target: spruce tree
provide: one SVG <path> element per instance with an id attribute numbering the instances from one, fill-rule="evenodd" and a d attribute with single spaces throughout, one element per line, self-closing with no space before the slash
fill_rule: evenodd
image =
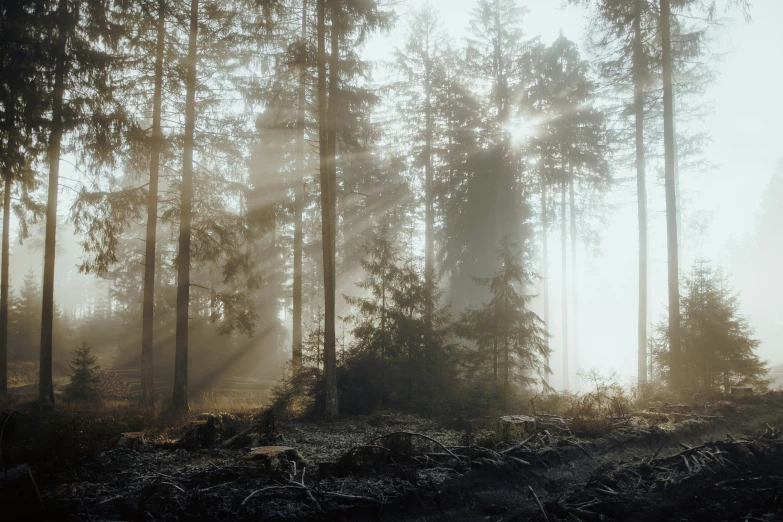
<path id="1" fill-rule="evenodd" d="M 10 212 L 14 210 L 21 225 L 20 241 L 26 236 L 28 219 L 37 217 L 42 209 L 30 196 L 38 183 L 34 164 L 41 158 L 46 145 L 42 122 L 46 109 L 44 84 L 40 69 L 41 43 L 37 28 L 41 27 L 42 17 L 33 1 L 0 2 L 0 108 L 2 112 L 0 119 L 0 172 L 3 184 L 2 251 L 0 263 L 0 395 L 7 392 L 7 370 L 9 327 L 9 316 Z M 12 195 L 15 191 L 17 202 L 12 204 Z"/>
<path id="2" fill-rule="evenodd" d="M 401 76 L 396 91 L 402 100 L 398 102 L 402 113 L 405 117 L 404 127 L 409 136 L 410 152 L 415 166 L 424 170 L 423 183 L 425 265 L 424 270 L 428 288 L 435 288 L 436 272 L 434 261 L 436 243 L 435 228 L 435 184 L 436 152 L 439 148 L 442 129 L 437 128 L 440 119 L 437 113 L 437 70 L 442 67 L 442 44 L 446 39 L 437 21 L 438 13 L 427 3 L 414 13 L 409 23 L 407 40 L 403 49 L 398 48 L 395 53 L 395 68 Z M 431 321 L 432 310 L 430 305 L 427 311 L 427 321 Z"/>
<path id="3" fill-rule="evenodd" d="M 79 347 L 75 349 L 75 355 L 70 364 L 71 372 L 70 382 L 66 387 L 64 391 L 64 396 L 67 400 L 82 401 L 95 401 L 100 398 L 99 389 L 100 376 L 96 356 L 92 355 L 91 348 L 85 341 Z"/>
<path id="4" fill-rule="evenodd" d="M 52 377 L 53 326 L 55 314 L 54 295 L 55 251 L 60 160 L 64 145 L 79 151 L 78 158 L 79 164 L 91 169 L 98 170 L 107 165 L 112 165 L 130 125 L 124 106 L 115 99 L 112 84 L 117 63 L 115 52 L 123 35 L 122 28 L 113 23 L 111 14 L 112 4 L 95 0 L 76 4 L 67 0 L 59 0 L 45 3 L 49 13 L 42 21 L 42 34 L 53 37 L 47 40 L 40 57 L 42 69 L 53 87 L 46 95 L 51 116 L 48 131 L 48 156 L 49 170 L 44 257 L 39 396 L 40 403 L 47 408 L 55 404 Z"/>
<path id="5" fill-rule="evenodd" d="M 482 115 L 480 140 L 483 148 L 472 155 L 469 161 L 470 175 L 466 186 L 465 233 L 463 240 L 467 250 L 461 275 L 462 292 L 476 295 L 466 301 L 476 306 L 484 296 L 469 282 L 474 274 L 494 271 L 498 267 L 493 251 L 502 238 L 507 236 L 524 244 L 529 231 L 525 225 L 529 211 L 520 178 L 519 161 L 511 147 L 511 135 L 515 101 L 524 80 L 523 56 L 529 44 L 524 38 L 521 23 L 527 10 L 515 0 L 480 0 L 472 12 L 469 26 L 470 32 L 465 52 L 466 72 L 472 79 Z"/>
<path id="6" fill-rule="evenodd" d="M 534 296 L 523 293 L 523 287 L 531 282 L 533 275 L 528 269 L 517 246 L 505 238 L 499 244 L 496 251 L 500 267 L 492 277 L 475 278 L 475 283 L 489 290 L 492 298 L 480 308 L 468 308 L 461 316 L 456 329 L 461 337 L 475 343 L 476 350 L 471 369 L 481 378 L 485 376 L 491 379 L 496 388 L 508 388 L 513 382 L 529 386 L 544 379 L 544 375 L 550 371 L 547 364 L 550 351 L 545 339 L 548 335 L 540 318 L 528 308 Z"/>
<path id="7" fill-rule="evenodd" d="M 740 313 L 739 297 L 731 288 L 728 279 L 722 270 L 713 268 L 707 259 L 699 258 L 694 264 L 691 270 L 683 279 L 680 304 L 681 359 L 680 376 L 683 380 L 680 385 L 684 388 L 729 392 L 732 385 L 762 383 L 767 372 L 766 365 L 755 352 L 760 344 L 748 319 Z M 668 323 L 662 321 L 658 326 L 662 343 L 657 350 L 657 358 L 664 365 L 663 377 L 667 382 L 672 379 L 671 356 L 671 339 Z"/>
<path id="8" fill-rule="evenodd" d="M 559 216 L 561 228 L 562 308 L 562 328 L 563 386 L 568 390 L 571 373 L 569 348 L 568 323 L 567 231 L 570 223 L 572 268 L 576 269 L 577 222 L 583 230 L 589 230 L 590 214 L 601 208 L 601 199 L 610 186 L 608 155 L 610 136 L 605 126 L 606 115 L 595 107 L 595 85 L 589 78 L 589 65 L 581 57 L 576 45 L 561 35 L 555 42 L 540 51 L 531 53 L 531 69 L 536 80 L 535 89 L 530 99 L 534 103 L 523 112 L 534 111 L 528 117 L 535 121 L 535 148 L 546 151 L 549 156 L 547 179 L 543 182 L 542 201 L 545 201 L 546 185 L 552 184 L 560 188 Z M 576 295 L 576 281 L 574 277 L 572 290 L 574 315 L 577 311 Z M 546 202 L 542 209 L 542 222 L 548 223 Z M 541 109 L 535 110 L 537 104 Z"/>

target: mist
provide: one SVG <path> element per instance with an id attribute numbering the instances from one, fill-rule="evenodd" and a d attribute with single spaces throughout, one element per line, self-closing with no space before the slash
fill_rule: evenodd
<path id="1" fill-rule="evenodd" d="M 695 133 L 704 133 L 707 139 L 695 164 L 682 167 L 679 178 L 681 215 L 680 267 L 688 269 L 698 257 L 706 257 L 727 271 L 760 340 L 757 353 L 771 365 L 781 364 L 780 306 L 775 285 L 769 284 L 768 275 L 778 254 L 770 213 L 774 204 L 773 177 L 779 173 L 782 107 L 775 94 L 782 79 L 778 68 L 768 66 L 767 51 L 783 46 L 782 36 L 773 27 L 783 14 L 777 1 L 754 2 L 749 23 L 736 13 L 710 29 L 706 56 L 715 78 L 703 87 L 698 99 L 708 107 L 701 116 L 681 123 Z M 568 326 L 574 345 L 571 363 L 575 373 L 596 369 L 605 374 L 615 372 L 629 383 L 636 375 L 636 355 L 633 349 L 636 333 L 634 301 L 638 300 L 637 276 L 635 183 L 632 164 L 613 166 L 613 182 L 605 197 L 601 223 L 588 244 L 579 242 L 576 268 L 568 265 L 569 285 L 576 284 L 578 317 Z M 124 297 L 111 289 L 111 281 L 80 272 L 77 267 L 83 261 L 82 236 L 70 227 L 70 209 L 80 190 L 95 181 L 73 166 L 80 160 L 67 155 L 61 166 L 61 202 L 59 206 L 55 298 L 65 315 L 78 323 L 98 303 L 110 299 L 119 306 Z M 662 162 L 653 159 L 648 166 L 649 236 L 649 321 L 651 325 L 666 313 L 666 230 Z M 530 2 L 522 27 L 526 38 L 536 38 L 548 45 L 562 33 L 584 48 L 585 59 L 598 52 L 589 43 L 589 8 L 545 2 Z M 396 24 L 391 30 L 373 34 L 360 49 L 361 56 L 373 65 L 372 90 L 395 80 L 389 65 L 417 3 L 395 4 Z M 34 224 L 24 244 L 11 240 L 10 288 L 20 288 L 27 272 L 42 276 L 43 226 Z M 268 377 L 282 373 L 291 336 L 290 272 L 280 282 L 288 288 L 277 313 L 284 331 L 279 334 L 276 346 L 249 339 L 253 351 L 265 351 L 263 374 Z M 549 279 L 552 368 L 562 368 L 562 335 L 560 255 L 556 232 L 550 233 L 552 267 Z M 457 45 L 469 35 L 470 2 L 458 9 L 450 2 L 431 2 L 449 39 Z M 351 313 L 341 296 L 364 295 L 356 283 L 362 276 L 358 267 L 337 276 L 338 315 Z M 412 238 L 416 257 L 423 257 L 423 223 L 414 215 Z M 105 364 L 110 364 L 119 344 L 114 341 L 110 347 L 95 346 Z M 543 316 L 540 284 L 535 284 L 533 310 Z M 130 252 L 141 252 L 140 237 L 127 236 Z M 420 191 L 422 181 L 418 173 L 410 173 L 409 182 Z M 275 169 L 268 169 L 265 175 L 274 186 Z M 559 372 L 554 370 L 553 383 L 561 386 Z M 11 217 L 12 230 L 18 229 L 18 216 Z M 281 252 L 287 263 L 292 262 L 291 253 Z"/>
<path id="2" fill-rule="evenodd" d="M 783 72 L 774 60 L 783 46 L 783 1 L 763 0 L 0 0 L 0 209 L 0 498 L 7 516 L 40 520 L 454 520 L 780 520 L 783 458 L 783 235 Z"/>

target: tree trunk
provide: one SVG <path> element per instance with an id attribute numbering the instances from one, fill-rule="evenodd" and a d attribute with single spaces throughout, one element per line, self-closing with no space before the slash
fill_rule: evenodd
<path id="1" fill-rule="evenodd" d="M 148 406 L 153 406 L 153 393 L 154 297 L 155 285 L 158 195 L 160 157 L 164 139 L 161 126 L 163 72 L 165 26 L 165 0 L 158 0 L 158 16 L 153 103 L 152 137 L 150 167 L 149 188 L 147 207 L 147 219 L 144 281 L 142 333 L 141 381 L 142 403 Z"/>
<path id="2" fill-rule="evenodd" d="M 46 215 L 42 301 L 41 338 L 39 380 L 39 400 L 42 407 L 50 407 L 54 406 L 54 392 L 52 378 L 53 327 L 54 313 L 54 289 L 58 187 L 59 187 L 59 168 L 63 130 L 63 105 L 65 86 L 65 69 L 68 17 L 68 0 L 59 0 L 58 9 L 58 38 L 55 61 L 55 74 L 52 104 L 52 125 L 49 146 L 49 173 Z"/>
<path id="3" fill-rule="evenodd" d="M 0 395 L 6 394 L 8 387 L 8 333 L 9 291 L 10 223 L 11 192 L 13 183 L 10 161 L 8 161 L 3 172 L 4 186 L 3 220 L 2 227 L 2 258 L 0 269 Z M 16 101 L 13 97 L 9 101 L 6 112 L 6 118 L 9 133 L 13 133 L 15 127 L 16 109 L 15 105 Z M 7 144 L 8 149 L 12 146 L 13 137 L 9 136 Z"/>
<path id="4" fill-rule="evenodd" d="M 567 229 L 566 212 L 566 184 L 564 181 L 561 185 L 561 249 L 562 253 L 561 257 L 562 273 L 561 304 L 562 324 L 562 346 L 563 390 L 568 391 L 570 386 L 569 379 L 570 375 L 569 362 L 568 337 L 568 297 L 567 264 L 567 237 L 566 233 Z"/>
<path id="5" fill-rule="evenodd" d="M 188 333 L 191 229 L 193 189 L 193 157 L 195 126 L 195 101 L 197 54 L 197 40 L 199 0 L 191 0 L 188 58 L 183 166 L 181 194 L 179 248 L 178 255 L 177 280 L 176 342 L 173 408 L 179 411 L 188 411 L 187 381 L 188 377 Z"/>
<path id="6" fill-rule="evenodd" d="M 493 336 L 493 377 L 495 385 L 497 385 L 499 375 L 498 360 L 498 343 L 497 336 Z"/>
<path id="7" fill-rule="evenodd" d="M 336 137 L 333 127 L 334 108 L 327 106 L 325 21 L 326 0 L 318 0 L 317 26 L 318 54 L 319 141 L 322 229 L 323 266 L 325 307 L 324 360 L 325 414 L 332 417 L 338 413 L 335 367 L 335 294 L 334 209 L 332 187 L 332 143 Z M 330 106 L 336 101 L 332 97 L 335 93 L 337 72 L 335 69 L 330 76 Z M 332 1 L 333 37 L 337 37 L 334 27 L 334 19 L 338 11 L 336 3 Z M 335 43 L 332 42 L 333 52 L 331 66 L 333 67 L 338 58 L 334 54 Z"/>
<path id="8" fill-rule="evenodd" d="M 424 151 L 425 169 L 425 284 L 426 293 L 425 298 L 425 357 L 427 368 L 432 370 L 432 351 L 430 333 L 432 325 L 434 281 L 434 267 L 433 263 L 434 251 L 434 220 L 433 197 L 432 149 L 433 135 L 432 108 L 432 80 L 431 76 L 432 68 L 430 52 L 430 37 L 428 24 L 426 39 L 425 87 L 425 147 Z"/>
<path id="9" fill-rule="evenodd" d="M 639 384 L 647 381 L 647 306 L 648 302 L 647 287 L 647 264 L 648 260 L 647 251 L 648 246 L 647 233 L 647 212 L 646 171 L 644 136 L 644 79 L 643 46 L 641 27 L 641 0 L 636 0 L 636 4 L 633 25 L 634 32 L 633 57 L 635 132 L 638 213 L 639 243 L 639 291 L 638 314 L 638 373 L 637 377 Z"/>
<path id="10" fill-rule="evenodd" d="M 542 155 L 540 159 L 539 171 L 540 177 L 541 204 L 542 242 L 542 261 L 543 305 L 544 309 L 543 314 L 544 329 L 548 332 L 549 324 L 549 295 L 548 272 L 548 234 L 547 211 L 546 186 L 544 156 Z M 544 380 L 546 384 L 549 384 L 549 373 L 545 370 Z M 545 340 L 547 351 L 549 351 L 549 338 L 547 333 Z M 546 357 L 546 367 L 549 368 L 549 354 Z"/>
<path id="11" fill-rule="evenodd" d="M 682 387 L 682 375 L 680 347 L 680 327 L 678 254 L 675 182 L 674 178 L 675 156 L 675 143 L 673 113 L 673 98 L 671 40 L 670 0 L 660 0 L 662 47 L 664 126 L 665 174 L 668 261 L 668 314 L 670 365 L 670 386 L 675 389 Z"/>
<path id="12" fill-rule="evenodd" d="M 510 361 L 509 344 L 509 340 L 507 336 L 504 339 L 504 355 L 505 377 L 504 375 L 505 381 L 505 385 L 507 389 L 510 382 Z"/>
<path id="13" fill-rule="evenodd" d="M 8 330 L 8 313 L 9 305 L 8 301 L 9 287 L 9 237 L 11 193 L 12 183 L 10 168 L 8 166 L 4 175 L 4 193 L 2 235 L 2 258 L 0 272 L 0 395 L 7 394 L 8 385 L 7 362 Z M 14 100 L 9 103 L 13 106 Z M 13 120 L 13 116 L 8 119 Z M 9 114 L 13 111 L 9 110 Z"/>
<path id="14" fill-rule="evenodd" d="M 578 346 L 579 339 L 578 332 L 578 314 L 577 297 L 578 293 L 577 284 L 577 238 L 576 215 L 574 178 L 572 173 L 569 180 L 569 198 L 570 220 L 571 261 L 572 265 L 572 289 L 573 337 L 572 341 L 573 347 L 573 353 L 576 372 L 580 372 L 580 358 Z M 577 373 L 575 387 L 579 389 L 579 377 Z"/>
<path id="15" fill-rule="evenodd" d="M 448 125 L 448 141 L 449 195 L 449 203 L 451 219 L 449 221 L 449 238 L 450 292 L 450 304 L 455 309 L 459 309 L 454 294 L 458 282 L 457 273 L 457 205 L 453 202 L 456 199 L 454 157 L 453 159 L 454 145 L 453 141 L 454 131 L 454 127 L 452 103 L 452 90 L 450 78 L 447 89 Z"/>
<path id="16" fill-rule="evenodd" d="M 306 71 L 305 64 L 300 64 L 298 103 L 298 123 L 299 137 L 297 161 L 298 182 L 295 187 L 294 246 L 293 289 L 292 349 L 292 364 L 295 372 L 302 367 L 302 280 L 303 238 L 303 218 L 305 191 L 305 167 L 304 163 L 305 145 Z M 307 0 L 302 1 L 302 15 L 301 36 L 302 42 L 306 47 L 307 37 Z"/>
<path id="17" fill-rule="evenodd" d="M 325 367 L 325 381 L 326 411 L 328 416 L 336 416 L 338 412 L 338 403 L 336 379 L 336 256 L 337 223 L 336 202 L 337 157 L 337 131 L 340 124 L 338 112 L 340 108 L 339 79 L 339 34 L 340 0 L 331 0 L 331 20 L 332 24 L 330 34 L 331 51 L 329 59 L 329 82 L 328 123 L 329 187 L 328 194 L 329 198 L 330 256 L 331 285 L 330 289 L 329 306 L 326 310 L 327 323 L 325 329 L 324 361 Z"/>

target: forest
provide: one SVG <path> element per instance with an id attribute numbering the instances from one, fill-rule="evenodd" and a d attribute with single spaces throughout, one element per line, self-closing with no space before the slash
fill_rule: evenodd
<path id="1" fill-rule="evenodd" d="M 754 94 L 754 81 L 773 89 L 783 80 L 764 59 L 751 62 L 756 78 L 721 74 L 730 32 L 758 33 L 753 52 L 777 39 L 760 29 L 783 20 L 776 0 L 771 0 L 596 0 L 409 0 L 0 0 L 0 160 L 3 188 L 0 272 L 0 495 L 10 514 L 43 520 L 695 520 L 777 520 L 783 517 L 782 477 L 783 373 L 779 259 L 783 221 L 783 157 L 772 165 L 747 143 L 780 144 L 779 102 Z M 748 103 L 741 122 L 724 115 L 742 98 Z"/>

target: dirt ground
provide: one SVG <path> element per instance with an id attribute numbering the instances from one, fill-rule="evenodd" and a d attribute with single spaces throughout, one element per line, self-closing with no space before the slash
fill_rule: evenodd
<path id="1" fill-rule="evenodd" d="M 278 520 L 502 521 L 543 520 L 711 520 L 764 521 L 783 520 L 783 422 L 783 399 L 776 393 L 739 401 L 718 400 L 688 406 L 676 405 L 610 418 L 611 427 L 596 437 L 577 436 L 576 420 L 539 413 L 536 433 L 508 442 L 496 441 L 492 432 L 465 426 L 458 429 L 416 416 L 386 413 L 322 423 L 280 420 L 257 412 L 200 414 L 181 422 L 165 421 L 150 425 L 149 417 L 137 409 L 89 412 L 57 411 L 45 414 L 26 404 L 0 408 L 3 467 L 14 480 L 0 480 L 0 497 L 5 512 L 25 514 L 30 520 L 119 521 L 187 520 L 191 521 Z M 250 449 L 269 445 L 280 446 L 267 455 Z M 120 441 L 122 433 L 144 430 L 144 441 L 134 435 Z"/>

